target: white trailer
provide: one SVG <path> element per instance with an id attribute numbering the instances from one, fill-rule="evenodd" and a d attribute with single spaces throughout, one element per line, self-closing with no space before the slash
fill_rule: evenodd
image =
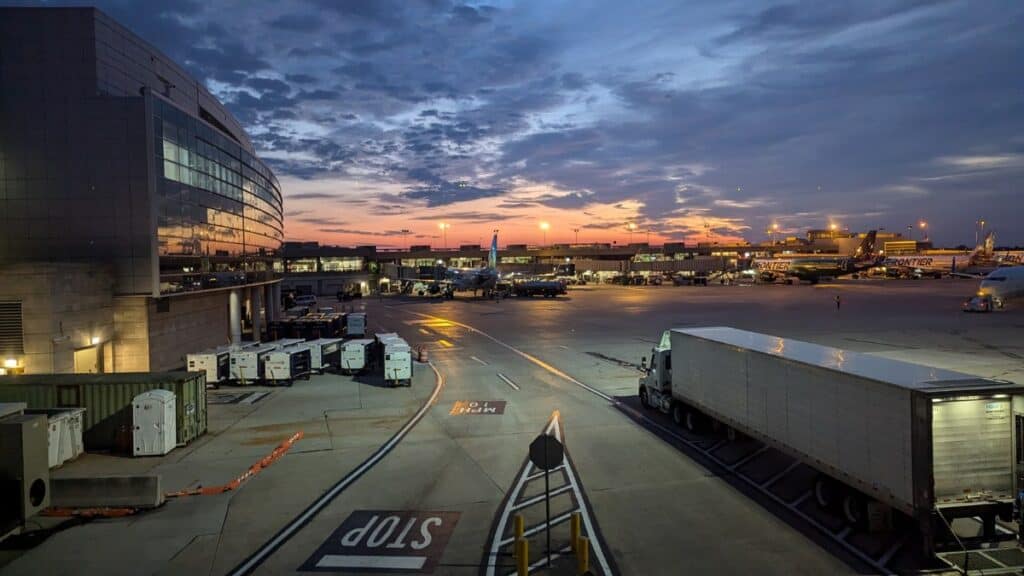
<path id="1" fill-rule="evenodd" d="M 263 379 L 263 366 L 266 355 L 278 348 L 276 344 L 255 344 L 233 349 L 230 353 L 230 380 L 244 384 L 251 384 Z"/>
<path id="2" fill-rule="evenodd" d="M 358 312 L 360 313 L 348 313 L 345 317 L 345 334 L 349 337 L 363 337 L 366 335 L 367 321 L 367 317 L 366 313 Z"/>
<path id="3" fill-rule="evenodd" d="M 384 378 L 385 382 L 395 386 L 403 384 L 410 387 L 413 373 L 412 356 L 412 350 L 408 343 L 399 337 L 390 335 L 383 338 L 378 335 L 379 341 L 382 346 L 382 359 Z"/>
<path id="4" fill-rule="evenodd" d="M 724 327 L 666 330 L 640 380 L 639 398 L 643 406 L 669 412 L 676 423 L 696 431 L 709 422 L 729 427 L 793 457 L 819 472 L 812 494 L 821 506 L 834 507 L 855 525 L 864 523 L 868 510 L 891 510 L 905 515 L 918 527 L 920 552 L 929 557 L 937 545 L 950 540 L 948 525 L 956 518 L 979 518 L 986 538 L 997 539 L 995 518 L 1010 520 L 1018 487 L 1015 469 L 1014 446 L 1021 446 L 1023 429 L 1015 432 L 1014 420 L 1024 423 L 1024 386 L 936 368 Z"/>
<path id="5" fill-rule="evenodd" d="M 321 374 L 330 369 L 335 370 L 339 368 L 342 354 L 341 352 L 344 341 L 342 338 L 322 338 L 306 342 L 310 349 L 311 355 L 311 371 Z"/>
<path id="6" fill-rule="evenodd" d="M 207 387 L 216 387 L 219 383 L 227 381 L 230 377 L 230 353 L 234 348 L 230 346 L 225 346 L 186 355 L 186 370 L 192 372 L 204 372 L 206 376 Z"/>
<path id="7" fill-rule="evenodd" d="M 345 373 L 350 374 L 364 371 L 370 365 L 371 351 L 375 340 L 369 339 L 353 339 L 345 342 L 341 351 L 340 369 Z"/>
<path id="8" fill-rule="evenodd" d="M 307 341 L 303 338 L 285 338 L 272 341 L 266 343 L 281 348 L 304 343 Z"/>
<path id="9" fill-rule="evenodd" d="M 308 379 L 311 372 L 311 352 L 310 347 L 307 343 L 304 342 L 281 347 L 267 354 L 264 360 L 264 368 L 263 373 L 265 382 L 275 385 L 279 384 L 291 386 L 295 379 L 302 378 Z"/>

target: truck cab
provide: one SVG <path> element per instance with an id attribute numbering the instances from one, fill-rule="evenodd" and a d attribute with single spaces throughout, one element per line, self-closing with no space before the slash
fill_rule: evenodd
<path id="1" fill-rule="evenodd" d="M 639 396 L 641 404 L 646 408 L 653 407 L 658 409 L 665 413 L 669 412 L 672 405 L 671 382 L 671 344 L 670 331 L 665 331 L 658 345 L 652 348 L 650 357 L 641 360 L 641 369 L 645 372 L 639 379 Z"/>

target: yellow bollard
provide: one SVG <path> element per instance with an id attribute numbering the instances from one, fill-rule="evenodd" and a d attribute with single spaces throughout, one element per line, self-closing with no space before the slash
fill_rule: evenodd
<path id="1" fill-rule="evenodd" d="M 514 538 L 517 540 L 524 538 L 524 518 L 521 514 L 517 514 L 513 516 L 514 522 Z"/>
<path id="2" fill-rule="evenodd" d="M 577 544 L 577 575 L 585 575 L 589 570 L 589 538 L 580 536 L 578 539 Z"/>
<path id="3" fill-rule="evenodd" d="M 579 511 L 571 515 L 570 522 L 570 542 L 571 548 L 574 553 L 577 551 L 578 546 L 577 542 L 580 536 L 581 518 Z"/>
<path id="4" fill-rule="evenodd" d="M 529 546 L 528 541 L 524 538 L 520 538 L 515 541 L 516 564 L 517 576 L 529 576 Z"/>

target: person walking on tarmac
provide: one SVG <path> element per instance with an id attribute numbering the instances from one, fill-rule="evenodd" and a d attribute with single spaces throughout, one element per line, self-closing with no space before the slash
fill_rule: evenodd
<path id="1" fill-rule="evenodd" d="M 836 310 L 839 311 L 841 307 L 841 299 L 840 295 L 837 294 L 834 299 L 835 299 Z"/>

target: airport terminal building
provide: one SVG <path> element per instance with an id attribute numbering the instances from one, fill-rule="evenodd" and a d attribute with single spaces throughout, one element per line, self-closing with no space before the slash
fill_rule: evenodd
<path id="1" fill-rule="evenodd" d="M 244 330 L 259 331 L 264 318 L 278 313 L 283 216 L 280 186 L 271 170 L 257 157 L 247 134 L 220 102 L 178 65 L 100 11 L 90 8 L 0 8 L 0 151 L 0 358 L 3 371 L 26 373 L 164 370 L 182 366 L 184 353 L 241 339 Z"/>

